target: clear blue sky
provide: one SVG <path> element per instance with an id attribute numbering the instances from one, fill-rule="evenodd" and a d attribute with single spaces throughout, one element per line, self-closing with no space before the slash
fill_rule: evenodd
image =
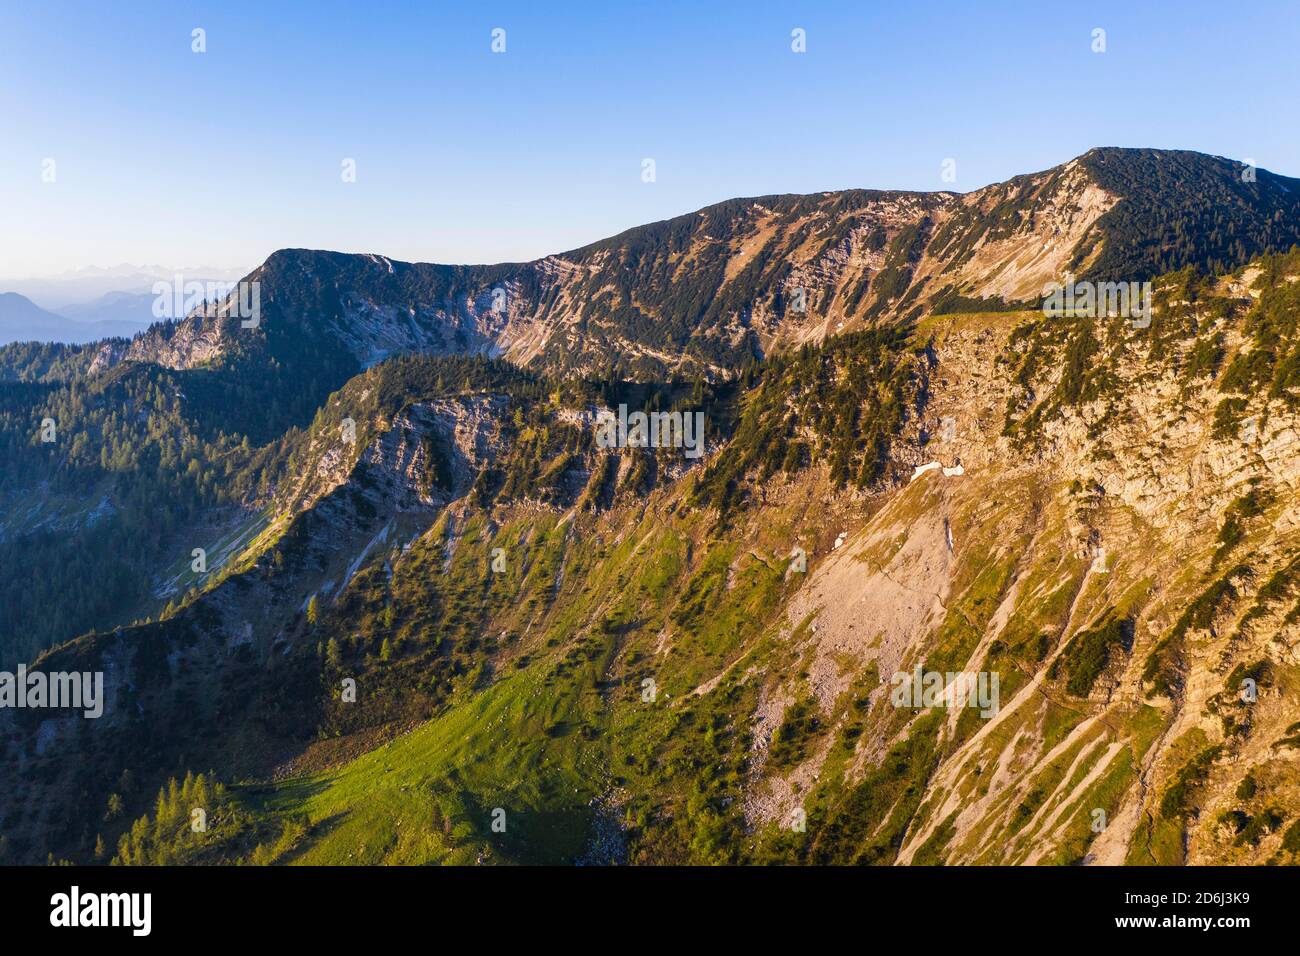
<path id="1" fill-rule="evenodd" d="M 252 267 L 277 247 L 298 246 L 376 252 L 403 259 L 472 263 L 537 257 L 733 196 L 855 187 L 965 190 L 1061 162 L 1097 144 L 1188 148 L 1246 159 L 1279 172 L 1300 176 L 1300 7 L 1291 2 L 981 2 L 651 3 L 223 2 L 6 3 L 0 13 L 0 278 L 123 262 Z M 807 53 L 791 52 L 791 29 L 806 29 Z M 506 54 L 491 53 L 491 30 L 506 29 Z M 194 27 L 206 29 L 207 53 L 190 52 Z M 940 163 L 957 160 L 957 182 L 940 182 Z M 356 159 L 357 182 L 341 182 L 341 161 Z M 1095 27 L 1107 30 L 1105 54 L 1090 51 Z M 656 160 L 657 182 L 641 182 L 641 162 Z M 40 180 L 46 158 L 56 160 L 54 184 Z"/>

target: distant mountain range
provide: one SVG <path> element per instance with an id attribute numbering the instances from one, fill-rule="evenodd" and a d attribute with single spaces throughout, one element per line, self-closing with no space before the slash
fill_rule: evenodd
<path id="1" fill-rule="evenodd" d="M 88 303 L 114 292 L 141 293 L 149 292 L 156 280 L 171 281 L 177 273 L 193 279 L 233 280 L 247 271 L 209 266 L 199 266 L 175 268 L 158 265 L 137 265 L 124 263 L 113 267 L 86 266 L 55 275 L 0 280 L 0 289 L 17 292 L 40 304 L 44 308 L 62 313 L 65 307 Z"/>
<path id="2" fill-rule="evenodd" d="M 140 292 L 112 291 L 89 302 L 68 304 L 59 308 L 58 313 L 79 323 L 118 322 L 137 327 L 150 324 L 156 320 L 152 310 L 157 297 L 150 291 Z"/>
<path id="3" fill-rule="evenodd" d="M 22 341 L 34 341 L 79 344 L 117 337 L 129 338 L 143 330 L 153 320 L 150 311 L 153 296 L 146 294 L 112 293 L 93 303 L 65 308 L 62 315 L 41 308 L 24 296 L 13 292 L 0 293 L 0 345 Z"/>
<path id="4" fill-rule="evenodd" d="M 178 273 L 188 281 L 233 280 L 241 274 L 211 267 L 180 269 L 124 264 L 116 267 L 86 267 L 52 277 L 0 280 L 0 306 L 0 345 L 18 341 L 36 341 L 78 344 L 114 337 L 131 337 L 155 322 L 153 285 L 158 281 L 173 282 Z"/>

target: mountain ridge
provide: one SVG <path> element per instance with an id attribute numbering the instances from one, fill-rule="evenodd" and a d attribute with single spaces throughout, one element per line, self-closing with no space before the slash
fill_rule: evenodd
<path id="1" fill-rule="evenodd" d="M 304 326 L 342 346 L 361 368 L 389 354 L 411 351 L 499 354 L 549 372 L 589 374 L 609 366 L 625 377 L 732 377 L 746 361 L 875 322 L 904 320 L 941 301 L 1038 299 L 1043 286 L 1070 271 L 1082 279 L 1139 281 L 1190 263 L 1220 271 L 1300 241 L 1294 222 L 1300 202 L 1300 182 L 1196 152 L 1097 148 L 1059 166 L 964 193 L 868 190 L 776 195 L 727 200 L 530 262 L 469 265 L 406 263 L 378 255 L 279 249 L 245 279 L 263 284 L 269 321 Z M 184 367 L 209 361 L 224 347 L 235 347 L 235 323 L 191 317 L 137 339 L 127 357 Z M 1194 187 L 1163 190 L 1156 201 L 1143 179 L 1165 162 L 1189 169 Z M 1203 238 L 1190 241 L 1166 218 L 1204 226 Z M 1130 235 L 1135 215 L 1142 228 Z"/>

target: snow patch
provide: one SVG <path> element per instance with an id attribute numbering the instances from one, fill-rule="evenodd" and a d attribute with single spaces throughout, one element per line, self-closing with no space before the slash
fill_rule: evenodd
<path id="1" fill-rule="evenodd" d="M 941 470 L 943 475 L 947 477 L 960 476 L 965 474 L 964 468 L 958 460 L 954 466 L 950 467 L 943 466 L 939 461 L 935 460 L 916 467 L 909 481 L 913 481 L 925 473 L 932 470 Z"/>

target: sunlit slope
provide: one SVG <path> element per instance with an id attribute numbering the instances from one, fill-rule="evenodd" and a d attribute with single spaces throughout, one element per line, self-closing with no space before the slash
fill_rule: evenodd
<path id="1" fill-rule="evenodd" d="M 1300 643 L 1300 514 L 1296 503 L 1300 349 L 1300 265 L 1288 255 L 1218 278 L 1186 270 L 1157 280 L 1151 322 L 1031 311 L 929 316 L 917 326 L 852 333 L 750 369 L 729 393 L 683 387 L 665 401 L 700 401 L 723 422 L 701 467 L 685 467 L 680 449 L 594 451 L 578 415 L 609 392 L 574 396 L 536 380 L 483 388 L 444 375 L 442 360 L 379 366 L 344 394 L 384 395 L 391 410 L 359 421 L 357 447 L 343 458 L 331 435 L 345 403 L 334 399 L 303 447 L 305 480 L 289 497 L 304 508 L 253 563 L 156 626 L 82 641 L 64 653 L 107 654 L 153 696 L 141 697 L 149 715 L 189 714 L 189 681 L 201 666 L 229 747 L 266 750 L 260 766 L 177 734 L 155 757 L 160 776 L 179 764 L 213 767 L 232 788 L 202 837 L 185 830 L 166 786 L 154 813 L 136 796 L 131 820 L 105 826 L 122 862 L 547 862 L 895 864 L 1292 863 L 1300 846 L 1299 714 L 1293 705 Z M 961 673 L 998 681 L 993 706 L 895 699 L 896 677 L 922 669 L 952 691 Z M 224 624 L 255 605 L 279 616 L 242 645 Z M 93 728 L 103 742 L 132 729 L 120 711 Z M 39 756 L 47 769 L 69 760 L 71 737 Z M 444 433 L 460 436 L 450 459 L 434 454 Z"/>
<path id="2" fill-rule="evenodd" d="M 738 704 L 742 696 L 721 692 L 690 699 L 697 682 L 759 655 L 764 622 L 773 621 L 785 562 L 746 556 L 735 562 L 734 548 L 715 544 L 694 576 L 684 572 L 694 522 L 673 529 L 654 514 L 620 527 L 593 529 L 597 536 L 544 582 L 548 588 L 562 576 L 558 599 L 538 617 L 528 610 L 540 580 L 527 581 L 566 534 L 566 529 L 504 524 L 490 540 L 467 526 L 449 573 L 488 562 L 492 547 L 508 544 L 523 573 L 520 602 L 501 608 L 490 627 L 507 632 L 510 647 L 497 664 L 499 677 L 457 697 L 443 714 L 341 768 L 246 792 L 247 806 L 264 814 L 307 823 L 308 834 L 283 860 L 304 863 L 543 862 L 626 858 L 625 840 L 603 838 L 640 812 L 644 818 L 693 800 L 739 796 L 744 749 L 738 708 L 713 706 L 723 698 Z M 674 617 L 700 616 L 697 629 L 656 653 Z M 391 586 L 400 592 L 404 568 L 398 563 Z M 732 773 L 720 773 L 719 754 L 732 759 Z M 366 681 L 362 678 L 357 707 L 365 708 Z M 635 792 L 634 806 L 610 798 Z M 733 561 L 742 567 L 737 581 L 728 582 Z M 444 542 L 436 536 L 420 544 L 442 549 Z"/>
<path id="3" fill-rule="evenodd" d="M 928 442 L 911 453 L 930 468 L 879 496 L 844 495 L 813 473 L 774 478 L 724 530 L 701 513 L 661 507 L 636 524 L 579 536 L 585 561 L 569 568 L 546 614 L 545 639 L 520 668 L 402 741 L 346 767 L 334 778 L 287 784 L 266 804 L 280 812 L 304 812 L 317 824 L 300 858 L 339 859 L 330 827 L 373 819 L 361 796 L 390 772 L 414 822 L 449 819 L 464 851 L 497 859 L 578 859 L 602 814 L 616 818 L 630 859 L 720 862 L 1080 863 L 1289 862 L 1297 847 L 1294 707 L 1297 527 L 1288 436 L 1294 427 L 1281 390 L 1260 433 L 1244 444 L 1224 416 L 1248 417 L 1259 398 L 1232 404 L 1237 379 L 1274 374 L 1253 357 L 1261 340 L 1279 357 L 1292 349 L 1285 274 L 1257 307 L 1243 294 L 1250 277 L 1195 291 L 1169 284 L 1156 332 L 1040 321 L 1033 313 L 931 318 L 919 331 L 933 351 Z M 928 671 L 998 673 L 1001 698 L 996 716 L 950 707 L 896 707 L 889 697 L 891 676 L 920 666 Z M 510 804 L 520 804 L 519 838 L 491 832 L 491 808 Z M 790 572 L 790 549 L 801 544 L 811 556 L 806 574 Z M 655 703 L 642 700 L 643 680 L 655 681 Z M 1241 697 L 1247 677 L 1257 685 L 1257 700 Z"/>

